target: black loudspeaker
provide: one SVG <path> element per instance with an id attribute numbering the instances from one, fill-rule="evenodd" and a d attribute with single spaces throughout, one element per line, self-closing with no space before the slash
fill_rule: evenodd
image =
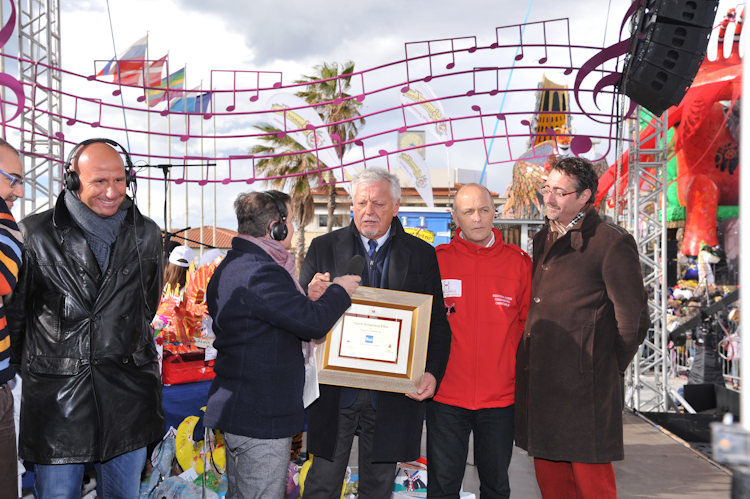
<path id="1" fill-rule="evenodd" d="M 287 217 L 287 212 L 285 204 L 270 192 L 264 192 L 274 203 L 279 213 L 280 218 L 276 222 L 270 229 L 270 234 L 271 238 L 277 241 L 282 241 L 288 236 L 288 228 L 286 223 Z"/>
<path id="2" fill-rule="evenodd" d="M 72 168 L 72 164 L 77 158 L 76 153 L 82 148 L 93 143 L 105 143 L 119 150 L 125 158 L 125 169 L 126 187 L 136 186 L 136 176 L 135 169 L 129 154 L 125 148 L 117 142 L 113 140 L 105 138 L 93 138 L 84 141 L 76 145 L 71 151 L 64 166 L 63 183 L 65 189 L 72 191 L 77 191 L 80 187 L 80 179 L 78 175 Z"/>
<path id="3" fill-rule="evenodd" d="M 635 14 L 636 29 L 632 36 L 622 75 L 618 86 L 621 92 L 656 115 L 661 115 L 667 108 L 680 103 L 704 59 L 718 6 L 719 0 L 652 0 L 644 2 Z"/>

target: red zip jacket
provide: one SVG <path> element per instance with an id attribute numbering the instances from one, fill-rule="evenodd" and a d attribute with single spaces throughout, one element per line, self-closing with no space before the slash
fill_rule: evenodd
<path id="1" fill-rule="evenodd" d="M 434 398 L 437 402 L 472 410 L 487 408 L 507 407 L 514 404 L 515 364 L 517 347 L 523 332 L 531 294 L 531 258 L 518 247 L 503 242 L 500 230 L 493 229 L 495 241 L 491 247 L 481 247 L 460 237 L 460 228 L 450 243 L 441 245 L 436 248 L 443 288 L 444 300 L 452 333 L 450 354 L 445 374 Z"/>

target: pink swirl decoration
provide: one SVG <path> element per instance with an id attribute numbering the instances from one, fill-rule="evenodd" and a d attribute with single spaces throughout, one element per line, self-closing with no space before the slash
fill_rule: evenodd
<path id="1" fill-rule="evenodd" d="M 0 73 L 0 85 L 7 87 L 16 95 L 16 109 L 14 114 L 9 118 L 5 118 L 4 113 L 0 113 L 0 118 L 3 124 L 11 122 L 20 114 L 25 102 L 25 95 L 23 85 L 14 77 L 6 73 Z M 16 24 L 16 11 L 15 2 L 10 2 L 11 9 L 11 13 L 7 22 L 0 30 L 0 49 L 6 44 L 12 35 Z"/>

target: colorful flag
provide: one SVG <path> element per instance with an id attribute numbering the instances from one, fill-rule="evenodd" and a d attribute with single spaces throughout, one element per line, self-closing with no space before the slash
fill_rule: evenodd
<path id="1" fill-rule="evenodd" d="M 170 111 L 174 112 L 195 113 L 206 113 L 211 99 L 211 92 L 206 92 L 196 96 L 186 97 L 181 97 L 176 99 L 170 103 Z"/>
<path id="2" fill-rule="evenodd" d="M 111 60 L 106 64 L 104 68 L 97 73 L 97 76 L 115 75 L 123 69 L 122 65 L 119 61 L 127 61 L 131 63 L 145 59 L 147 43 L 147 36 L 145 36 L 138 40 L 117 58 Z M 141 61 L 140 66 L 144 65 Z"/>
<path id="3" fill-rule="evenodd" d="M 178 93 L 174 91 L 184 89 L 185 75 L 185 69 L 184 67 L 173 73 L 167 78 L 163 78 L 158 86 L 162 88 L 166 88 L 167 90 L 150 89 L 147 91 L 149 107 L 153 107 L 160 102 L 176 97 Z M 158 85 L 148 85 L 151 86 L 156 86 Z"/>
<path id="4" fill-rule="evenodd" d="M 148 63 L 148 61 L 143 61 L 139 68 L 130 70 L 123 70 L 122 65 L 127 64 L 123 61 L 117 63 L 121 66 L 121 70 L 114 79 L 122 84 L 147 87 L 155 87 L 159 85 L 161 78 L 163 67 L 166 62 L 167 57 L 165 54 L 161 59 Z"/>

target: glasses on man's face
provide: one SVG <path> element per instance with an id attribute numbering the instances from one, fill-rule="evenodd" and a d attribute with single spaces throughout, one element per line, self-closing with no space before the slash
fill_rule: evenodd
<path id="1" fill-rule="evenodd" d="M 0 170 L 0 174 L 6 178 L 8 179 L 11 188 L 14 188 L 17 184 L 19 185 L 23 185 L 24 183 L 23 179 L 14 175 L 9 174 L 2 170 Z"/>
<path id="2" fill-rule="evenodd" d="M 559 188 L 551 188 L 550 186 L 544 185 L 539 191 L 542 196 L 546 196 L 546 195 L 551 193 L 557 198 L 564 197 L 573 194 L 578 192 L 575 190 L 569 192 L 565 192 Z"/>

